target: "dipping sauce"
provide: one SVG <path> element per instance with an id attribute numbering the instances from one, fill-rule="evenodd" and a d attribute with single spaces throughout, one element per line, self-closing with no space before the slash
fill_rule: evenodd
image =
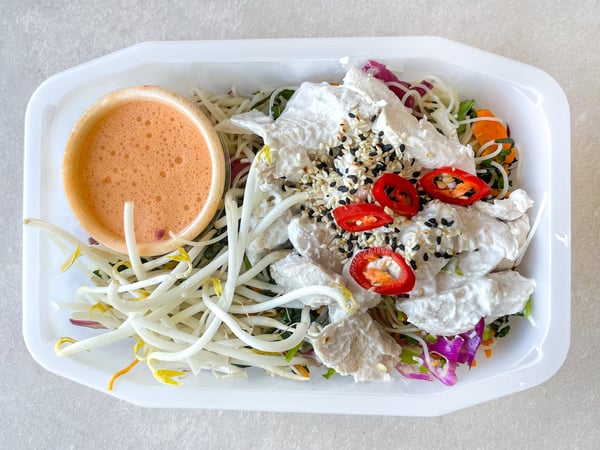
<path id="1" fill-rule="evenodd" d="M 65 155 L 64 175 L 65 187 L 69 201 L 82 226 L 97 240 L 115 250 L 125 253 L 123 212 L 125 202 L 132 201 L 134 208 L 134 231 L 140 255 L 152 255 L 165 253 L 178 246 L 169 238 L 169 230 L 188 239 L 194 239 L 202 230 L 191 230 L 198 222 L 208 224 L 213 217 L 224 188 L 224 156 L 218 137 L 207 120 L 201 123 L 185 109 L 175 106 L 161 97 L 128 95 L 123 99 L 122 92 L 117 91 L 118 100 L 101 109 L 101 113 L 92 114 L 73 134 Z M 154 92 L 155 87 L 139 87 L 143 93 Z M 203 116 L 201 112 L 191 109 L 193 113 Z"/>

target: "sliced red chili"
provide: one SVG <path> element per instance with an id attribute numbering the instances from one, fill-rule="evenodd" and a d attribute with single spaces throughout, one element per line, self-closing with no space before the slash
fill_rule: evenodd
<path id="1" fill-rule="evenodd" d="M 390 173 L 385 173 L 375 182 L 372 188 L 372 193 L 376 201 L 383 206 L 389 208 L 397 214 L 410 217 L 418 212 L 419 208 L 419 200 L 418 193 L 414 185 L 408 180 L 396 174 Z"/>
<path id="2" fill-rule="evenodd" d="M 443 167 L 427 173 L 420 180 L 420 185 L 429 195 L 446 203 L 462 205 L 468 205 L 485 197 L 491 192 L 491 188 L 482 180 L 476 176 L 457 168 L 449 167 Z"/>
<path id="3" fill-rule="evenodd" d="M 412 269 L 406 262 L 403 256 L 394 251 L 390 248 L 384 247 L 373 247 L 359 252 L 353 258 L 350 264 L 349 271 L 351 275 L 358 284 L 365 289 L 371 290 L 384 295 L 398 295 L 406 293 L 412 290 L 415 284 L 415 275 Z"/>
<path id="4" fill-rule="evenodd" d="M 373 229 L 390 223 L 394 220 L 390 215 L 386 213 L 382 207 L 378 205 L 372 204 L 356 203 L 358 204 L 352 204 L 340 206 L 333 210 L 333 215 L 336 222 L 340 227 L 347 231 L 356 232 Z"/>

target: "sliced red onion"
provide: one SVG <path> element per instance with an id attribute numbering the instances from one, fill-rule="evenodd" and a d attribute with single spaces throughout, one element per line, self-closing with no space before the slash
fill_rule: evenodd
<path id="1" fill-rule="evenodd" d="M 70 318 L 69 320 L 71 324 L 84 327 L 96 329 L 106 329 L 106 327 L 99 322 L 90 320 L 82 320 Z"/>

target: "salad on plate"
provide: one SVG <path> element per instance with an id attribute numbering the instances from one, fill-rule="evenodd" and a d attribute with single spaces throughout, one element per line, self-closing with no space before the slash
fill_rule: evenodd
<path id="1" fill-rule="evenodd" d="M 368 61 L 364 66 L 351 66 L 342 80 L 282 87 L 245 97 L 234 91 L 218 95 L 195 89 L 195 102 L 212 116 L 230 154 L 232 179 L 221 209 L 211 226 L 193 242 L 180 238 L 181 247 L 167 255 L 145 258 L 135 254 L 118 254 L 92 240 L 87 244 L 55 225 L 31 217 L 25 222 L 45 229 L 68 250 L 63 270 L 80 269 L 92 282 L 77 289 L 73 301 L 56 304 L 72 311 L 71 324 L 101 330 L 81 340 L 57 336 L 56 353 L 64 357 L 131 338 L 132 355 L 123 355 L 124 369 L 107 381 L 111 390 L 116 379 L 142 361 L 159 382 L 177 386 L 186 375 L 209 371 L 220 377 L 246 377 L 250 366 L 293 380 L 307 380 L 314 376 L 352 376 L 355 381 L 391 380 L 403 377 L 456 384 L 458 366 L 474 367 L 481 356 L 490 358 L 496 340 L 508 334 L 510 316 L 527 316 L 536 283 L 517 271 L 534 231 L 527 213 L 534 203 L 523 189 L 512 186 L 512 176 L 519 162 L 518 148 L 505 121 L 474 99 L 463 99 L 447 82 L 431 74 L 409 83 L 378 61 Z M 125 228 L 134 220 L 135 204 L 126 203 Z"/>

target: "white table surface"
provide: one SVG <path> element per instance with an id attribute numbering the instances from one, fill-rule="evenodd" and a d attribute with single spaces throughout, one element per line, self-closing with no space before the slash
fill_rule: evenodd
<path id="1" fill-rule="evenodd" d="M 414 2 L 391 0 L 216 1 L 54 1 L 0 0 L 0 40 L 0 146 L 2 170 L 0 194 L 3 261 L 3 274 L 0 278 L 0 412 L 0 448 L 303 448 L 600 448 L 600 302 L 598 287 L 600 208 L 600 186 L 599 67 L 600 4 L 597 0 L 503 1 L 476 2 L 464 0 Z M 553 76 L 567 93 L 571 109 L 572 217 L 572 329 L 570 353 L 560 371 L 544 384 L 506 397 L 440 417 L 420 418 L 323 415 L 226 411 L 142 409 L 57 376 L 40 367 L 28 353 L 22 338 L 21 287 L 21 241 L 23 169 L 23 122 L 27 101 L 38 84 L 57 72 L 141 41 L 172 40 L 364 36 L 439 35 L 536 66 Z"/>

